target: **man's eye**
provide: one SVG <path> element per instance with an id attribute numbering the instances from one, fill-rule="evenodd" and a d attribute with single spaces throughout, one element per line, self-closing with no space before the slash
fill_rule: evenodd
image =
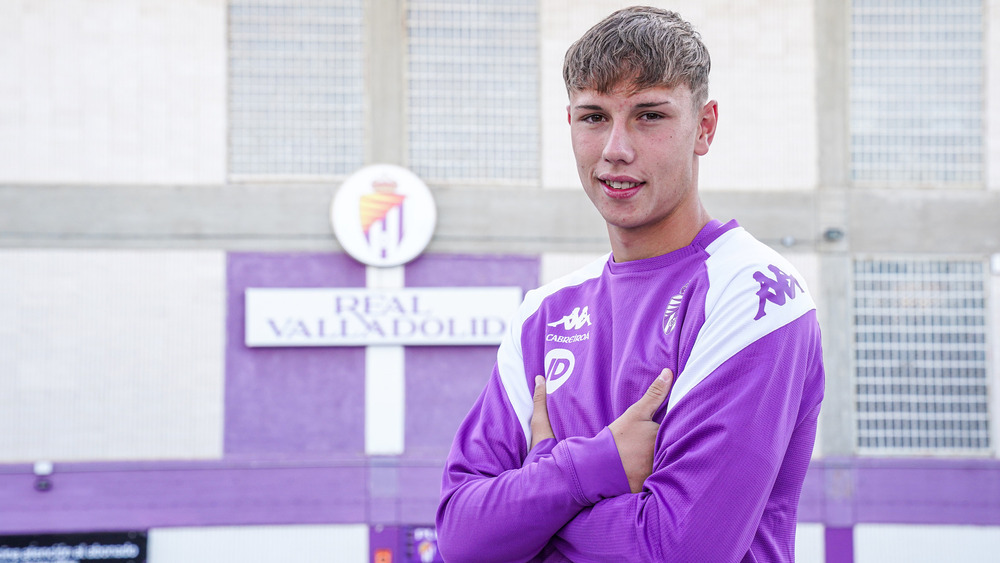
<path id="1" fill-rule="evenodd" d="M 604 117 L 600 115 L 594 114 L 583 116 L 582 121 L 588 123 L 598 123 L 603 121 Z"/>
<path id="2" fill-rule="evenodd" d="M 649 112 L 641 115 L 640 118 L 644 120 L 656 120 L 664 118 L 660 113 Z"/>

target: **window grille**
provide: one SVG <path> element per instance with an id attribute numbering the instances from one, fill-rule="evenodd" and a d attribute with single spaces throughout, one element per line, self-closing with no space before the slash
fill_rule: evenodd
<path id="1" fill-rule="evenodd" d="M 362 0 L 232 0 L 229 5 L 229 94 L 230 140 L 229 171 L 235 175 L 290 176 L 316 176 L 347 175 L 362 166 L 364 154 L 363 27 Z"/>
<path id="2" fill-rule="evenodd" d="M 851 36 L 850 128 L 852 178 L 857 182 L 896 185 L 981 184 L 983 180 L 984 136 L 983 116 L 984 58 L 983 8 L 981 0 L 853 0 L 852 5 Z"/>
<path id="3" fill-rule="evenodd" d="M 456 0 L 411 0 L 408 4 L 409 59 L 408 72 L 409 165 L 418 175 L 432 181 L 454 183 L 466 182 L 537 183 L 539 174 L 538 85 L 538 0 L 514 0 L 503 2 Z"/>
<path id="4" fill-rule="evenodd" d="M 854 270 L 854 314 L 857 445 L 861 453 L 987 453 L 990 447 L 989 434 L 987 356 L 988 346 L 986 292 L 988 273 L 982 261 L 900 259 L 856 260 Z"/>

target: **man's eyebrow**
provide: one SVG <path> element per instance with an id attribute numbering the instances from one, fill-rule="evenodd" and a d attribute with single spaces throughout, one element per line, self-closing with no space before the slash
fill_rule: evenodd
<path id="1" fill-rule="evenodd" d="M 642 109 L 653 108 L 664 105 L 671 105 L 674 103 L 669 100 L 662 100 L 664 101 L 652 102 L 648 102 L 637 104 L 634 106 L 638 109 Z"/>
<path id="2" fill-rule="evenodd" d="M 634 106 L 635 109 L 647 109 L 654 108 L 665 105 L 673 105 L 674 103 L 670 100 L 661 100 L 663 101 L 658 101 L 639 103 Z M 595 104 L 581 104 L 572 107 L 579 110 L 600 111 L 604 109 L 602 106 Z"/>

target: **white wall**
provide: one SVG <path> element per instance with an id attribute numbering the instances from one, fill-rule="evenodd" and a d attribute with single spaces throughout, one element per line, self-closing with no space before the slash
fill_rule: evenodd
<path id="1" fill-rule="evenodd" d="M 825 563 L 825 527 L 821 524 L 801 523 L 797 525 L 795 543 L 795 561 L 798 563 Z"/>
<path id="2" fill-rule="evenodd" d="M 990 410 L 990 419 L 992 430 L 990 437 L 994 456 L 1000 457 L 1000 426 L 996 421 L 1000 421 L 1000 254 L 994 254 L 991 258 L 991 282 L 987 290 L 987 299 L 989 300 L 988 325 L 987 329 L 991 339 L 989 350 L 990 356 L 987 364 L 992 371 L 988 376 L 991 386 L 989 390 L 991 399 Z"/>
<path id="3" fill-rule="evenodd" d="M 0 103 L 0 183 L 115 183 L 192 184 L 224 182 L 226 169 L 226 0 L 4 0 L 0 5 Z"/>
<path id="4" fill-rule="evenodd" d="M 539 285 L 545 284 L 577 270 L 604 256 L 604 254 L 574 253 L 543 253 L 540 258 L 540 276 Z"/>
<path id="5" fill-rule="evenodd" d="M 225 260 L 223 252 L 2 250 L 0 258 L 0 384 L 0 463 L 28 461 L 171 459 L 218 458 L 222 456 L 225 310 Z"/>
<path id="6" fill-rule="evenodd" d="M 364 563 L 369 561 L 369 532 L 366 524 L 352 525 L 253 526 L 235 527 L 177 528 L 151 529 L 148 538 L 148 563 L 271 563 L 280 562 L 313 563 L 341 562 L 346 563 Z"/>
<path id="7" fill-rule="evenodd" d="M 260 526 L 181 528 L 162 528 L 150 530 L 148 542 L 148 563 L 272 563 L 278 561 L 294 561 L 298 563 L 316 563 L 334 561 L 341 563 L 362 563 L 369 560 L 369 533 L 366 525 L 304 525 L 300 526 Z M 824 530 L 821 524 L 801 524 L 797 527 L 795 553 L 798 563 L 824 563 Z"/>
<path id="8" fill-rule="evenodd" d="M 856 526 L 854 530 L 854 562 L 859 563 L 880 563 L 891 562 L 926 563 L 959 562 L 964 563 L 995 563 L 1000 555 L 1000 527 L 908 525 L 882 525 L 871 524 Z"/>
<path id="9" fill-rule="evenodd" d="M 707 189 L 813 189 L 818 181 L 818 159 L 815 79 L 816 54 L 812 3 L 793 0 L 748 3 L 735 0 L 681 0 L 649 3 L 676 11 L 696 26 L 708 47 L 713 63 L 709 96 L 719 101 L 720 124 L 712 147 L 701 167 L 701 186 Z M 567 98 L 561 75 L 563 55 L 570 44 L 600 19 L 619 8 L 635 3 L 613 0 L 540 0 L 541 22 L 541 55 L 542 185 L 547 188 L 576 188 L 579 183 L 571 151 L 566 113 Z"/>
<path id="10" fill-rule="evenodd" d="M 1000 0 L 987 0 L 984 4 L 984 29 L 986 33 L 985 67 L 986 72 L 985 93 L 985 125 L 986 143 L 985 152 L 986 184 L 989 189 L 1000 190 L 1000 56 L 996 56 L 1000 51 Z"/>

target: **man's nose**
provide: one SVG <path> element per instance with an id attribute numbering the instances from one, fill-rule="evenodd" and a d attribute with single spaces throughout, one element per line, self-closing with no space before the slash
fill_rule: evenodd
<path id="1" fill-rule="evenodd" d="M 610 162 L 619 162 L 626 163 L 631 162 L 634 158 L 634 149 L 629 131 L 626 124 L 614 123 L 611 128 L 602 153 L 603 158 Z"/>

